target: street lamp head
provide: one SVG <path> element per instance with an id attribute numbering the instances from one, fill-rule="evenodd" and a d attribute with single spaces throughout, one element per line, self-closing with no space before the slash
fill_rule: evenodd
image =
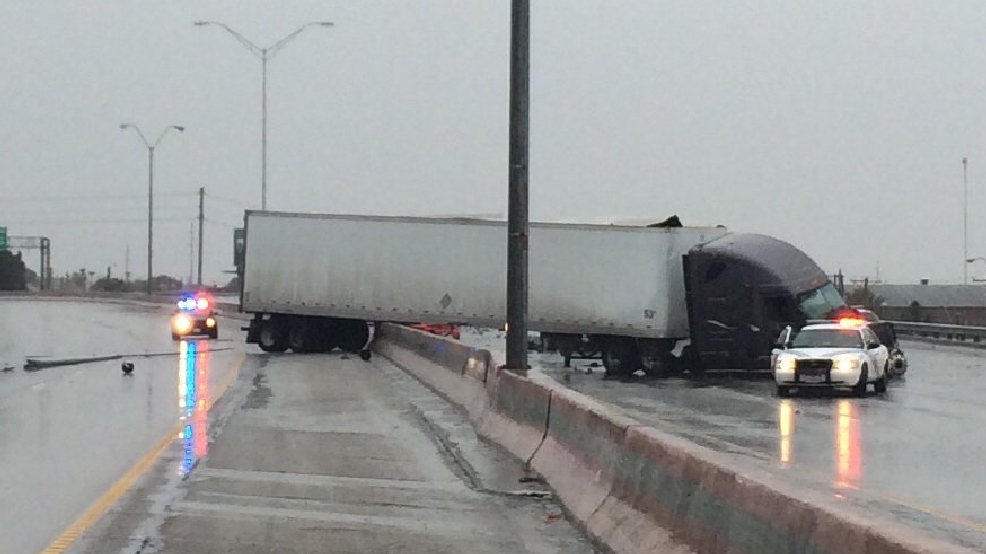
<path id="1" fill-rule="evenodd" d="M 195 21 L 193 24 L 196 26 L 204 26 L 209 25 L 212 23 L 208 21 Z"/>
<path id="2" fill-rule="evenodd" d="M 317 25 L 325 27 L 330 27 L 334 26 L 334 22 L 324 21 L 322 22 L 316 22 L 316 26 Z"/>
<path id="3" fill-rule="evenodd" d="M 180 132 L 184 132 L 185 128 L 184 126 L 179 126 L 175 125 L 177 126 L 172 126 L 172 127 Z"/>
<path id="4" fill-rule="evenodd" d="M 119 127 L 122 131 L 123 130 L 133 127 L 135 125 L 128 123 L 123 123 L 119 125 Z"/>

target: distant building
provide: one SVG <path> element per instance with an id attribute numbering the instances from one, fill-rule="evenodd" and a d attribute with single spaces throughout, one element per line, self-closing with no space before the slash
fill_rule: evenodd
<path id="1" fill-rule="evenodd" d="M 978 285 L 932 285 L 928 284 L 910 285 L 897 285 L 881 284 L 867 287 L 876 302 L 874 309 L 882 319 L 904 321 L 916 321 L 965 325 L 986 326 L 986 286 Z"/>

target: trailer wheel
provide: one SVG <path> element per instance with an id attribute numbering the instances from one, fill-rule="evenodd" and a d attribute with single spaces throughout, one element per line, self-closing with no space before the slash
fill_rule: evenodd
<path id="1" fill-rule="evenodd" d="M 360 320 L 344 320 L 339 322 L 337 329 L 338 334 L 337 339 L 338 346 L 345 352 L 354 353 L 358 353 L 363 350 L 370 337 L 370 332 L 368 323 Z"/>
<path id="2" fill-rule="evenodd" d="M 286 351 L 289 346 L 285 340 L 282 326 L 276 321 L 272 319 L 264 322 L 260 331 L 258 339 L 258 344 L 260 348 L 266 352 L 273 352 L 277 353 Z"/>
<path id="3" fill-rule="evenodd" d="M 671 351 L 674 346 L 674 341 L 670 341 L 658 339 L 638 339 L 636 343 L 641 368 L 648 376 L 661 378 L 671 375 L 674 371 L 673 367 L 676 361 Z"/>
<path id="4" fill-rule="evenodd" d="M 705 371 L 700 358 L 697 354 L 695 350 L 691 345 L 683 347 L 680 358 L 682 364 L 689 374 L 696 377 L 703 375 Z"/>
<path id="5" fill-rule="evenodd" d="M 599 350 L 594 347 L 579 347 L 576 351 L 580 358 L 587 359 L 592 359 L 596 358 L 600 356 Z"/>
<path id="6" fill-rule="evenodd" d="M 314 345 L 312 327 L 308 322 L 302 319 L 297 319 L 291 326 L 287 334 L 287 346 L 295 353 L 307 353 L 314 350 Z"/>
<path id="7" fill-rule="evenodd" d="M 604 345 L 602 351 L 602 360 L 606 371 L 606 375 L 611 377 L 618 376 L 628 376 L 634 373 L 641 365 L 640 358 L 635 343 L 631 340 L 620 338 L 613 338 Z"/>

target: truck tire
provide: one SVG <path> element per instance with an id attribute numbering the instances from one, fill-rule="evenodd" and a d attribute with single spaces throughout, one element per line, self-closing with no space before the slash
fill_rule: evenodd
<path id="1" fill-rule="evenodd" d="M 258 345 L 263 351 L 277 353 L 284 352 L 288 347 L 287 343 L 284 337 L 283 326 L 278 322 L 274 320 L 267 320 L 262 325 L 258 338 Z"/>
<path id="2" fill-rule="evenodd" d="M 641 365 L 635 342 L 630 339 L 619 337 L 614 337 L 606 342 L 602 349 L 602 358 L 607 377 L 629 376 L 633 374 Z"/>
<path id="3" fill-rule="evenodd" d="M 337 344 L 343 351 L 351 353 L 357 353 L 361 352 L 368 341 L 370 336 L 369 326 L 367 322 L 359 320 L 344 320 L 339 322 L 338 328 Z"/>
<path id="4" fill-rule="evenodd" d="M 698 356 L 695 350 L 691 345 L 683 347 L 680 358 L 681 364 L 688 372 L 691 376 L 698 377 L 704 375 L 705 371 L 701 358 Z"/>
<path id="5" fill-rule="evenodd" d="M 313 329 L 309 322 L 303 319 L 297 319 L 289 328 L 286 339 L 288 347 L 295 353 L 306 353 L 314 351 Z"/>
<path id="6" fill-rule="evenodd" d="M 673 373 L 673 367 L 675 360 L 671 351 L 674 346 L 674 342 L 655 339 L 638 339 L 636 343 L 641 368 L 648 376 L 660 378 L 666 377 Z"/>

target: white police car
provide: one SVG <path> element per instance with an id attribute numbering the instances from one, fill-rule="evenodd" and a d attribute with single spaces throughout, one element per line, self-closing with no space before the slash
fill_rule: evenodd
<path id="1" fill-rule="evenodd" d="M 851 388 L 856 396 L 865 396 L 869 382 L 873 383 L 876 393 L 886 392 L 889 361 L 889 352 L 872 330 L 868 328 L 864 320 L 852 319 L 842 319 L 837 322 L 806 325 L 790 337 L 779 351 L 773 357 L 773 368 L 778 396 L 785 397 L 790 395 L 792 389 L 823 388 Z"/>

